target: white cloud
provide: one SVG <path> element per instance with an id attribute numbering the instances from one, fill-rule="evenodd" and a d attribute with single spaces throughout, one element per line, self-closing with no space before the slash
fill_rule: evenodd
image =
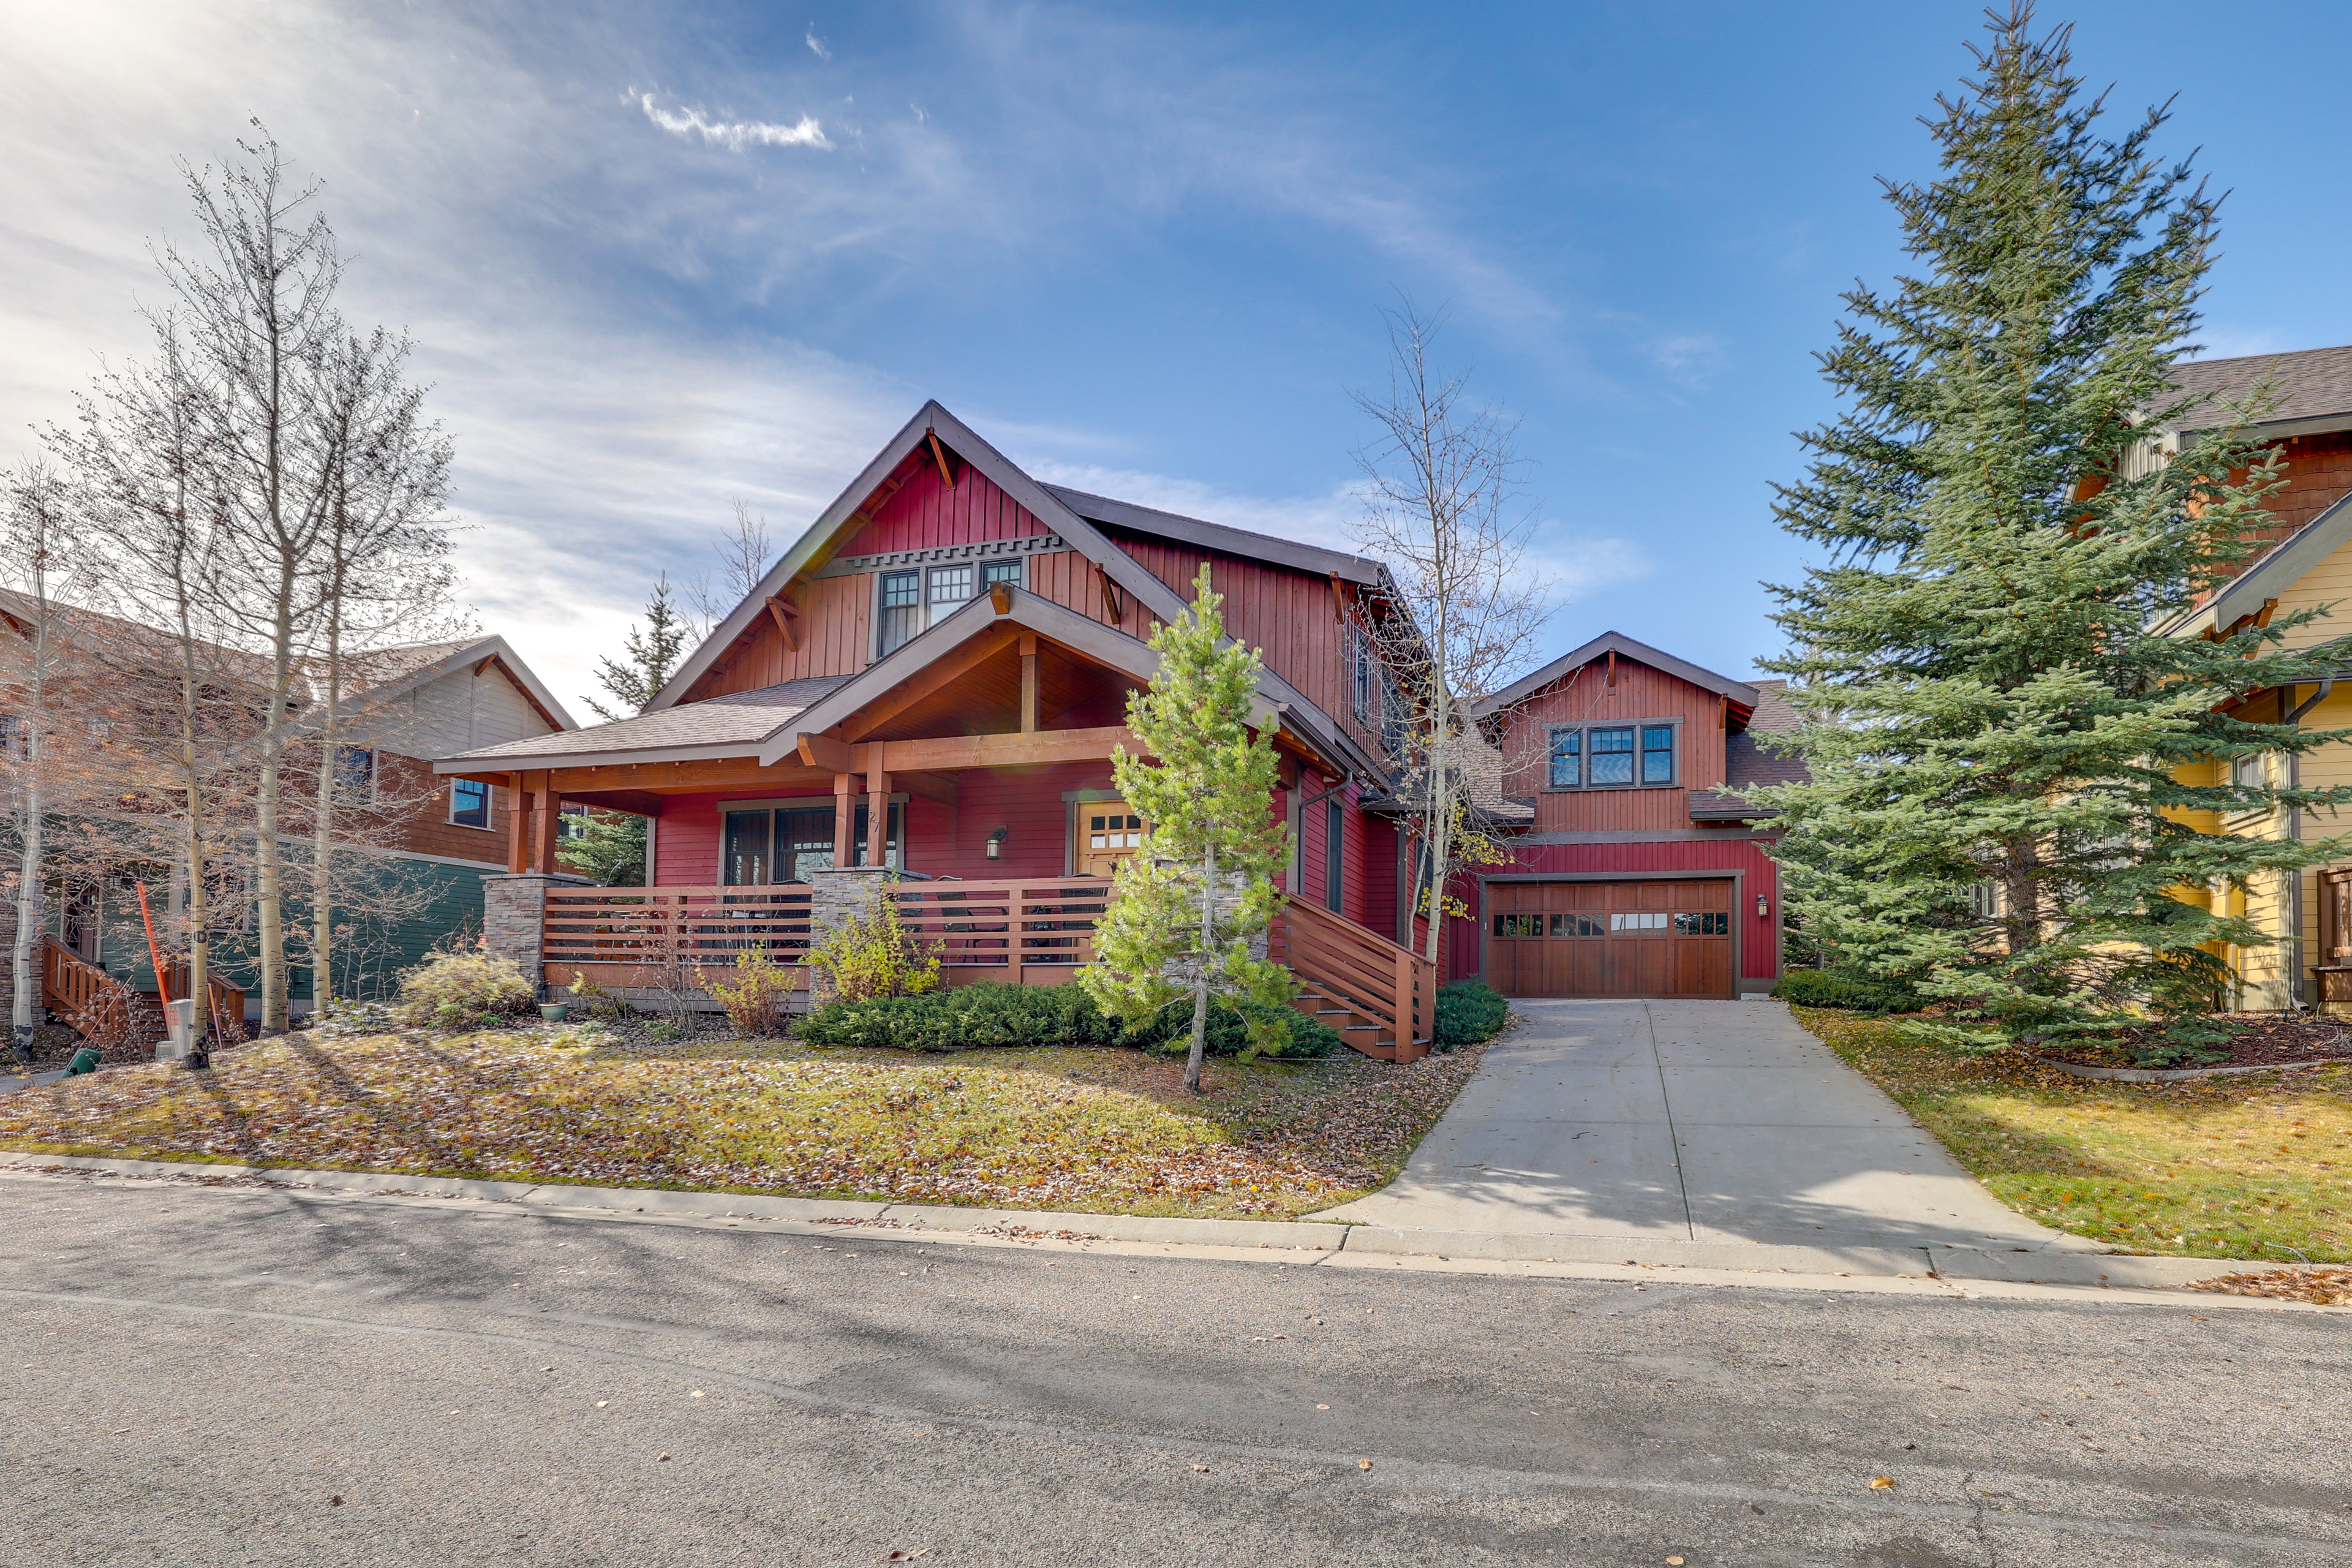
<path id="1" fill-rule="evenodd" d="M 832 52 L 815 34 L 812 24 L 807 33 L 805 39 L 806 47 L 821 60 L 829 61 L 832 58 Z"/>
<path id="2" fill-rule="evenodd" d="M 824 135 L 819 121 L 806 114 L 791 126 L 761 121 L 715 121 L 705 118 L 701 111 L 689 107 L 669 111 L 660 109 L 653 93 L 635 94 L 648 120 L 663 130 L 683 139 L 699 135 L 705 142 L 719 144 L 739 153 L 751 145 L 830 148 L 834 145 Z"/>

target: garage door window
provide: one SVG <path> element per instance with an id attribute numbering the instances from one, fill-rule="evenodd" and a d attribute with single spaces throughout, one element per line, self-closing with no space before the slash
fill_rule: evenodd
<path id="1" fill-rule="evenodd" d="M 1700 912 L 1696 913 L 1676 913 L 1674 917 L 1674 930 L 1679 935 L 1725 935 L 1729 933 L 1729 917 L 1727 912 Z"/>
<path id="2" fill-rule="evenodd" d="M 1550 934 L 1554 938 L 1591 937 L 1603 935 L 1605 929 L 1599 918 L 1590 915 L 1555 913 L 1549 916 Z"/>
<path id="3" fill-rule="evenodd" d="M 1496 914 L 1494 918 L 1494 934 L 1498 937 L 1538 937 L 1543 935 L 1543 918 L 1540 914 L 1517 913 L 1513 914 Z"/>

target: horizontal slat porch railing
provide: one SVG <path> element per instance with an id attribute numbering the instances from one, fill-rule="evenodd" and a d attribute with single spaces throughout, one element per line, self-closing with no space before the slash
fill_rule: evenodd
<path id="1" fill-rule="evenodd" d="M 106 973 L 53 938 L 43 936 L 41 947 L 42 984 L 45 1005 L 63 1016 L 85 1012 L 100 986 L 109 977 Z"/>
<path id="2" fill-rule="evenodd" d="M 1269 933 L 1269 956 L 1289 967 L 1304 987 L 1296 1005 L 1310 1015 L 1328 1015 L 1343 1039 L 1357 1049 L 1382 1058 L 1407 1063 L 1427 1054 L 1433 1037 L 1437 967 L 1433 963 L 1365 928 L 1312 904 L 1292 900 L 1276 919 Z"/>
<path id="3" fill-rule="evenodd" d="M 551 887 L 546 893 L 541 960 L 548 968 L 583 972 L 599 984 L 624 986 L 701 988 L 732 964 L 740 952 L 763 951 L 775 963 L 803 966 L 810 933 L 810 889 L 803 885 L 764 886 Z M 803 968 L 794 981 L 805 987 Z"/>
<path id="4" fill-rule="evenodd" d="M 1102 878 L 1045 879 L 900 882 L 893 890 L 903 925 L 926 945 L 936 949 L 944 967 L 981 972 L 968 976 L 1024 984 L 1032 969 L 1072 970 L 1092 961 L 1094 922 L 1107 909 L 1110 885 Z M 1069 978 L 1066 972 L 1051 977 L 1055 981 Z"/>

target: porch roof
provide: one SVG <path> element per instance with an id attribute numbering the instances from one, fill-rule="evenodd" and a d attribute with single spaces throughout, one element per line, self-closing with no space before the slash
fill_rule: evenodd
<path id="1" fill-rule="evenodd" d="M 741 757 L 757 751 L 758 743 L 853 678 L 836 676 L 802 679 L 572 731 L 521 739 L 436 761 L 436 772 L 445 774 L 479 772 Z"/>

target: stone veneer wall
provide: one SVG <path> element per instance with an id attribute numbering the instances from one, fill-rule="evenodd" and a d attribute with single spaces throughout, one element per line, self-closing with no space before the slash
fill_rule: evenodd
<path id="1" fill-rule="evenodd" d="M 888 870 L 878 867 L 856 867 L 812 869 L 809 940 L 812 949 L 823 942 L 831 931 L 851 920 L 870 917 L 878 906 Z M 823 1005 L 831 996 L 821 974 L 812 966 L 809 973 L 811 1006 Z"/>
<path id="2" fill-rule="evenodd" d="M 543 992 L 542 952 L 547 888 L 558 884 L 593 886 L 586 879 L 565 875 L 527 872 L 484 875 L 484 940 L 488 951 L 512 958 Z"/>

